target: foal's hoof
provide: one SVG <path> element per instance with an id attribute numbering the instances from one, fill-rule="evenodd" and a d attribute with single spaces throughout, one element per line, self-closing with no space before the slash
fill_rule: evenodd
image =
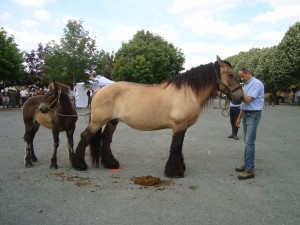
<path id="1" fill-rule="evenodd" d="M 25 157 L 24 163 L 25 161 L 25 166 L 26 168 L 30 168 L 33 167 L 33 164 L 31 160 L 27 158 L 27 160 Z"/>
<path id="2" fill-rule="evenodd" d="M 38 162 L 38 159 L 36 157 L 32 157 L 31 161 L 32 159 L 32 162 Z"/>
<path id="3" fill-rule="evenodd" d="M 79 159 L 74 156 L 71 159 L 71 164 L 73 168 L 79 171 L 84 171 L 88 169 L 88 167 L 85 161 L 83 160 L 85 159 Z"/>
<path id="4" fill-rule="evenodd" d="M 34 166 L 33 165 L 32 163 L 26 163 L 25 166 L 26 168 L 30 168 Z"/>

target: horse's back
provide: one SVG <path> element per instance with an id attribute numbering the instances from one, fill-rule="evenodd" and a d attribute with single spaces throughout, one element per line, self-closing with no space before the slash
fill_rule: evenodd
<path id="1" fill-rule="evenodd" d="M 34 117 L 34 116 L 39 110 L 39 105 L 43 97 L 44 96 L 39 95 L 37 96 L 33 96 L 27 99 L 23 106 L 22 112 L 23 114 L 23 118 L 29 118 Z"/>
<path id="2" fill-rule="evenodd" d="M 156 130 L 166 128 L 173 128 L 174 124 L 184 122 L 187 126 L 193 124 L 199 116 L 199 105 L 196 104 L 196 106 L 186 99 L 188 95 L 188 91 L 179 91 L 171 86 L 167 87 L 161 85 L 150 85 L 125 82 L 117 82 L 107 86 L 95 93 L 92 101 L 91 108 L 92 117 L 96 121 L 108 121 L 117 118 L 135 129 L 144 130 Z"/>

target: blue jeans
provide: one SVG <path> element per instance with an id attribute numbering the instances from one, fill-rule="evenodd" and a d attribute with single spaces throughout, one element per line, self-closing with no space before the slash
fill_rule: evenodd
<path id="1" fill-rule="evenodd" d="M 261 111 L 254 111 L 252 112 L 243 112 L 243 123 L 244 137 L 245 147 L 244 160 L 244 164 L 246 168 L 246 171 L 249 171 L 254 170 L 255 166 L 254 167 L 255 153 L 255 144 L 257 129 L 259 123 L 261 118 Z"/>

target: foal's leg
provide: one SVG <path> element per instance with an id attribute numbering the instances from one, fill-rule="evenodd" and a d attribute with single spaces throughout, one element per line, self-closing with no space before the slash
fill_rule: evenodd
<path id="1" fill-rule="evenodd" d="M 174 134 L 173 136 L 171 145 L 169 158 L 166 164 L 165 169 L 165 173 L 164 171 L 165 176 L 170 177 L 179 178 L 184 177 L 185 165 L 182 153 L 182 149 L 184 138 L 184 134 L 185 136 L 186 129 L 185 129 Z"/>
<path id="2" fill-rule="evenodd" d="M 105 128 L 102 134 L 102 138 L 101 157 L 101 161 L 102 165 L 106 168 L 113 169 L 119 168 L 119 163 L 115 158 L 112 153 L 110 145 L 111 145 L 113 134 L 115 131 L 118 124 L 118 120 L 117 119 L 113 119 L 115 120 L 112 120 L 107 123 Z"/>
<path id="3" fill-rule="evenodd" d="M 35 155 L 33 141 L 36 134 L 39 129 L 40 126 L 41 125 L 36 122 L 34 125 L 33 130 L 32 128 L 32 132 L 31 147 L 32 145 L 31 152 L 31 158 L 32 162 L 37 162 L 38 160 L 36 156 Z"/>
<path id="4" fill-rule="evenodd" d="M 37 162 L 37 158 L 34 153 L 33 141 L 36 133 L 38 130 L 40 125 L 36 122 L 35 122 L 32 124 L 25 123 L 25 129 L 24 140 L 26 144 L 25 151 L 25 167 L 29 168 L 33 166 L 32 162 Z"/>
<path id="5" fill-rule="evenodd" d="M 74 142 L 73 137 L 75 129 L 75 124 L 74 127 L 71 129 L 66 131 L 66 133 L 68 141 L 68 146 L 69 156 L 69 160 L 71 163 L 71 158 L 74 154 Z"/>
<path id="6" fill-rule="evenodd" d="M 52 169 L 56 169 L 58 168 L 57 161 L 57 150 L 59 146 L 59 131 L 52 130 L 53 138 L 53 151 L 50 162 L 51 160 L 50 168 Z"/>

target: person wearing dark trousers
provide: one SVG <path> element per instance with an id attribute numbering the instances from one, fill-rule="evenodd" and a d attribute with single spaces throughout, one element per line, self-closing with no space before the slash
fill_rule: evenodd
<path id="1" fill-rule="evenodd" d="M 229 112 L 230 120 L 232 131 L 231 135 L 228 136 L 228 138 L 231 138 L 235 140 L 239 140 L 238 135 L 237 137 L 238 131 L 239 128 L 236 126 L 236 122 L 239 115 L 241 108 L 240 110 L 241 104 L 236 105 L 231 102 L 230 103 L 230 110 Z"/>
<path id="2" fill-rule="evenodd" d="M 87 92 L 88 100 L 87 108 L 89 108 L 91 103 L 91 98 L 93 94 L 93 90 L 91 86 Z"/>

